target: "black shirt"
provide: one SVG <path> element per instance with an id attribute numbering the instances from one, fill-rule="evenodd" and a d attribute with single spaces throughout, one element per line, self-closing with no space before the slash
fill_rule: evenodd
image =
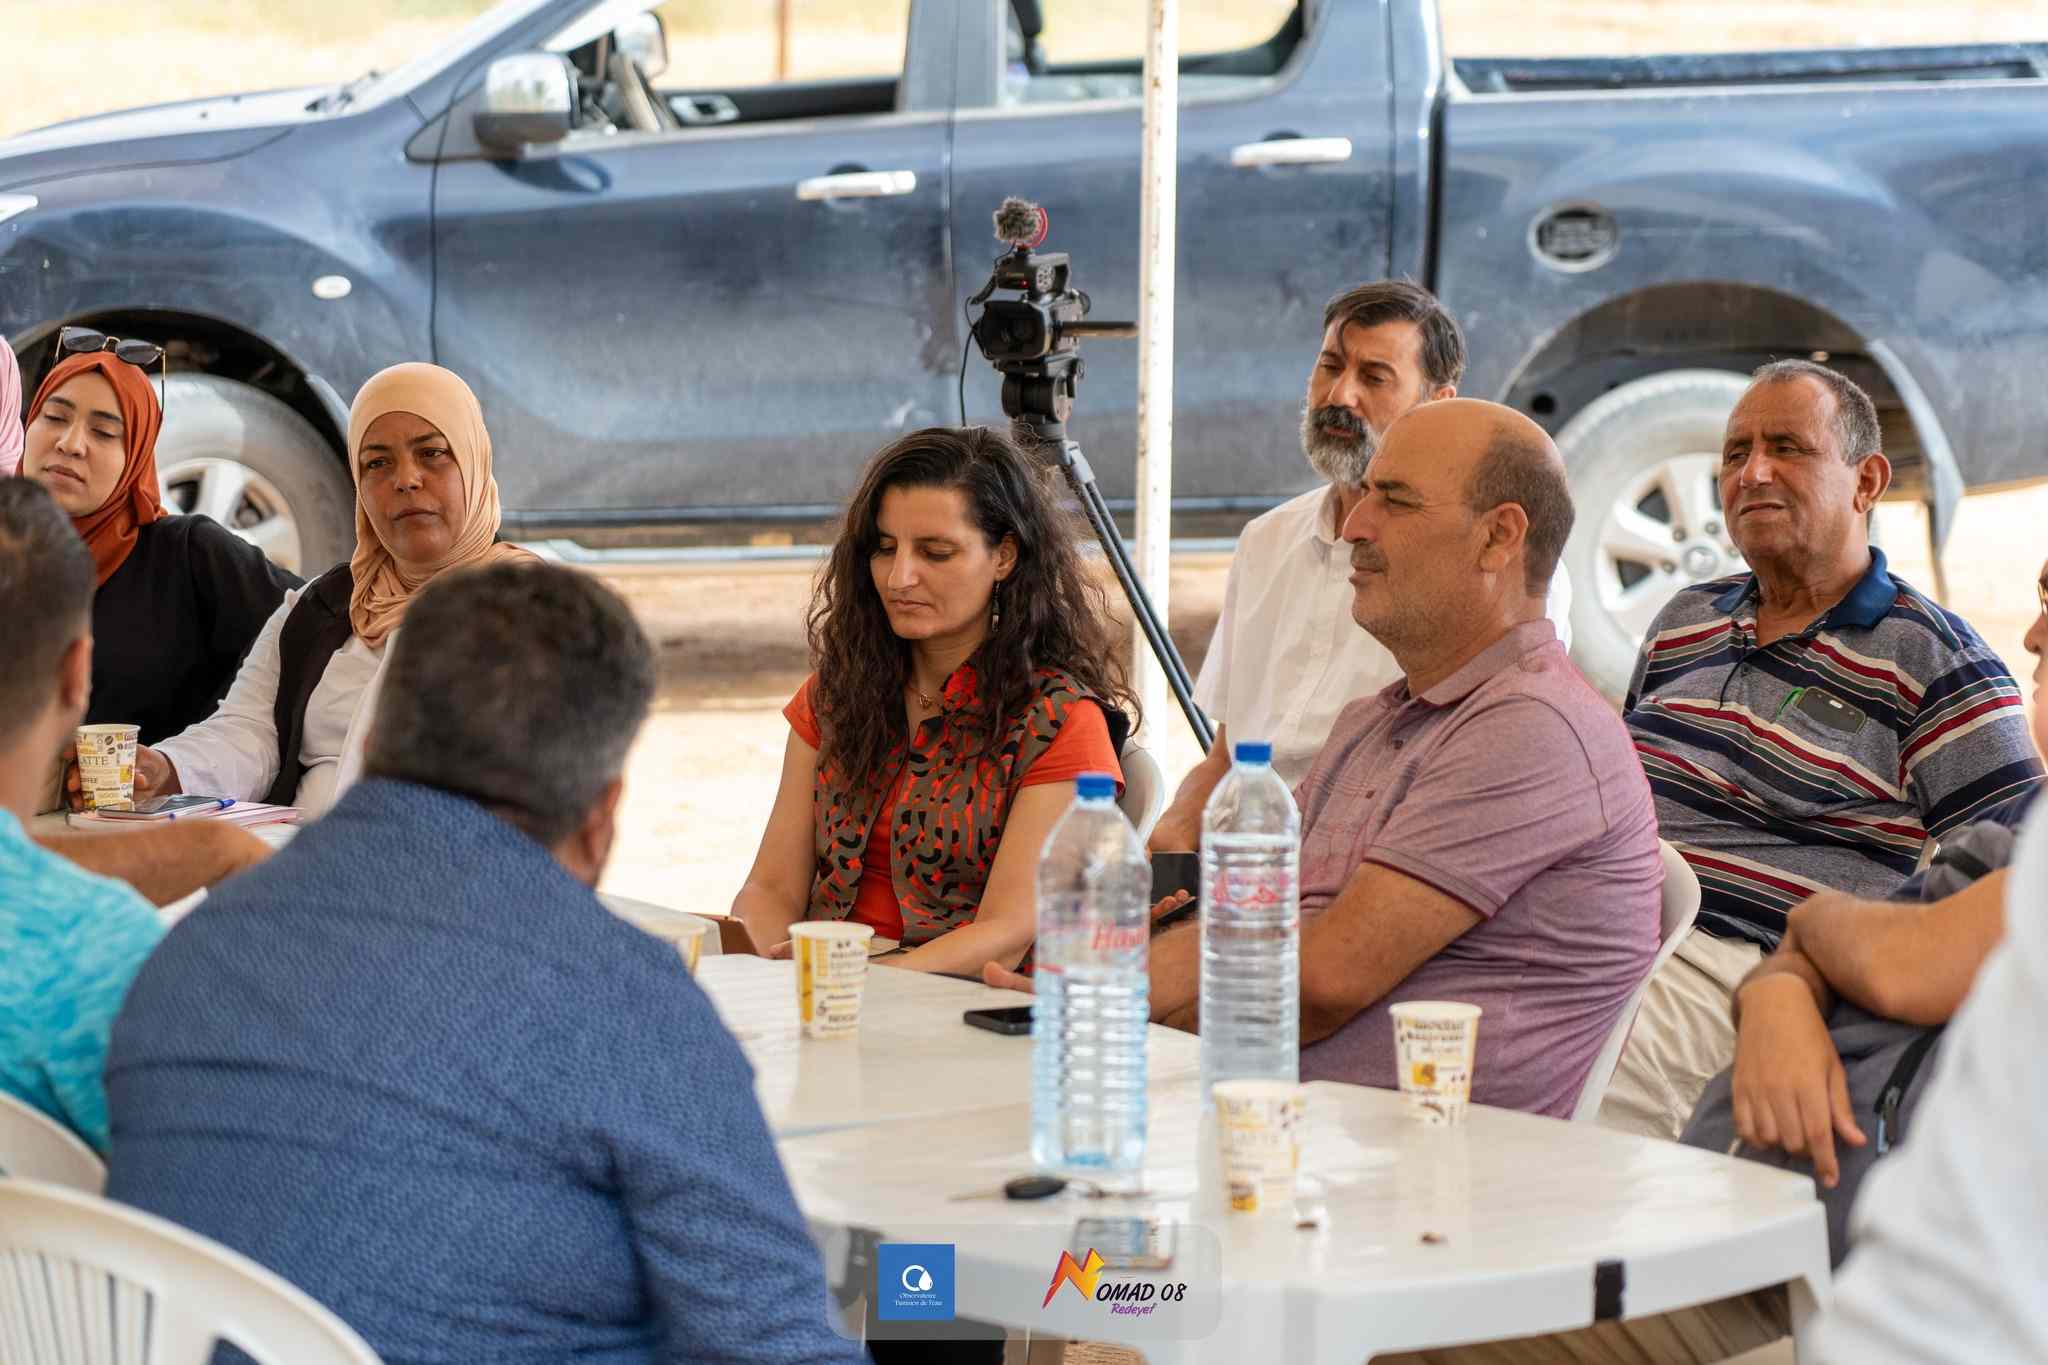
<path id="1" fill-rule="evenodd" d="M 300 579 L 269 563 L 263 552 L 205 516 L 180 514 L 140 527 L 134 550 L 96 594 L 93 609 L 94 654 L 88 723 L 137 723 L 142 744 L 152 745 L 212 716 L 259 631 Z"/>

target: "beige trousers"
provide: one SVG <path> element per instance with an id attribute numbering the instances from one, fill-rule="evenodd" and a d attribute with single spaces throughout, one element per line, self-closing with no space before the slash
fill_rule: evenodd
<path id="1" fill-rule="evenodd" d="M 1732 1016 L 1733 991 L 1762 959 L 1763 949 L 1747 941 L 1724 939 L 1695 928 L 1651 980 L 1598 1115 L 1600 1124 L 1640 1135 L 1676 1139 L 1710 1080 L 1733 1064 L 1736 1037 Z"/>

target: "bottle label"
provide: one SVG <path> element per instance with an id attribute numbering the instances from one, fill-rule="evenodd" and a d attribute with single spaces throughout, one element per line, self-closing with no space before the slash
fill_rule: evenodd
<path id="1" fill-rule="evenodd" d="M 1207 897 L 1211 904 L 1258 908 L 1280 908 L 1293 903 L 1296 893 L 1295 877 L 1291 870 L 1275 867 L 1249 868 L 1226 868 L 1217 869 Z"/>
<path id="2" fill-rule="evenodd" d="M 1126 952 L 1142 947 L 1148 942 L 1149 932 L 1145 926 L 1131 926 L 1097 925 L 1093 931 L 1090 944 L 1091 952 Z"/>

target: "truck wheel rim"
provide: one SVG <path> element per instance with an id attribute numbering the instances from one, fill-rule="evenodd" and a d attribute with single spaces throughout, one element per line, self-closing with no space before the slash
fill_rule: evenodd
<path id="1" fill-rule="evenodd" d="M 1670 456 L 1635 473 L 1607 508 L 1600 529 L 1595 563 L 1597 596 L 1602 608 L 1626 636 L 1640 642 L 1658 613 L 1676 592 L 1689 585 L 1747 570 L 1722 518 L 1716 478 L 1720 456 L 1704 452 Z"/>
<path id="2" fill-rule="evenodd" d="M 273 563 L 303 577 L 301 540 L 297 520 L 285 498 L 270 481 L 249 467 L 228 459 L 205 458 L 182 461 L 159 472 L 162 499 L 167 508 L 181 514 L 204 514 L 263 551 Z"/>

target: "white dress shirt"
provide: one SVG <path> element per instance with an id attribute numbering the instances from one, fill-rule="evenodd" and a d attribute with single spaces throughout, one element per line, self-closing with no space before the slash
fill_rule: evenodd
<path id="1" fill-rule="evenodd" d="M 175 765 L 184 792 L 260 801 L 279 774 L 279 757 L 274 712 L 280 677 L 279 632 L 302 590 L 292 590 L 261 630 L 222 704 L 211 717 L 156 746 Z M 306 766 L 294 803 L 308 820 L 324 812 L 336 798 L 338 763 L 366 688 L 379 670 L 388 643 L 373 649 L 353 633 L 331 659 L 310 697 L 302 729 L 300 759 Z"/>
<path id="2" fill-rule="evenodd" d="M 2048 1104 L 2048 798 L 2036 803 L 2016 843 L 2006 890 L 2007 937 L 1981 969 L 1970 993 L 1946 1030 L 1934 1074 L 1899 1149 L 1875 1163 L 1852 1214 L 1850 1251 L 1832 1306 L 1820 1324 L 1817 1358 L 1831 1365 L 1928 1361 L 2037 1362 L 2048 1360 L 2048 1168 L 2042 1158 Z"/>
<path id="3" fill-rule="evenodd" d="M 1339 711 L 1352 700 L 1376 692 L 1402 675 L 1392 655 L 1351 619 L 1350 546 L 1337 536 L 1335 488 L 1324 484 L 1256 517 L 1242 530 L 1228 574 L 1222 610 L 1195 686 L 1195 700 L 1211 718 L 1227 726 L 1229 740 L 1269 740 L 1273 745 L 1273 768 L 1290 785 L 1300 782 L 1331 731 Z M 1553 579 L 1545 610 L 1567 652 L 1570 648 L 1570 583 L 1561 564 Z"/>
<path id="4" fill-rule="evenodd" d="M 336 777 L 331 800 L 338 800 L 351 787 L 361 780 L 367 739 L 394 646 L 401 631 L 395 629 L 387 635 L 378 665 L 357 701 L 354 716 L 347 731 L 336 768 Z"/>

